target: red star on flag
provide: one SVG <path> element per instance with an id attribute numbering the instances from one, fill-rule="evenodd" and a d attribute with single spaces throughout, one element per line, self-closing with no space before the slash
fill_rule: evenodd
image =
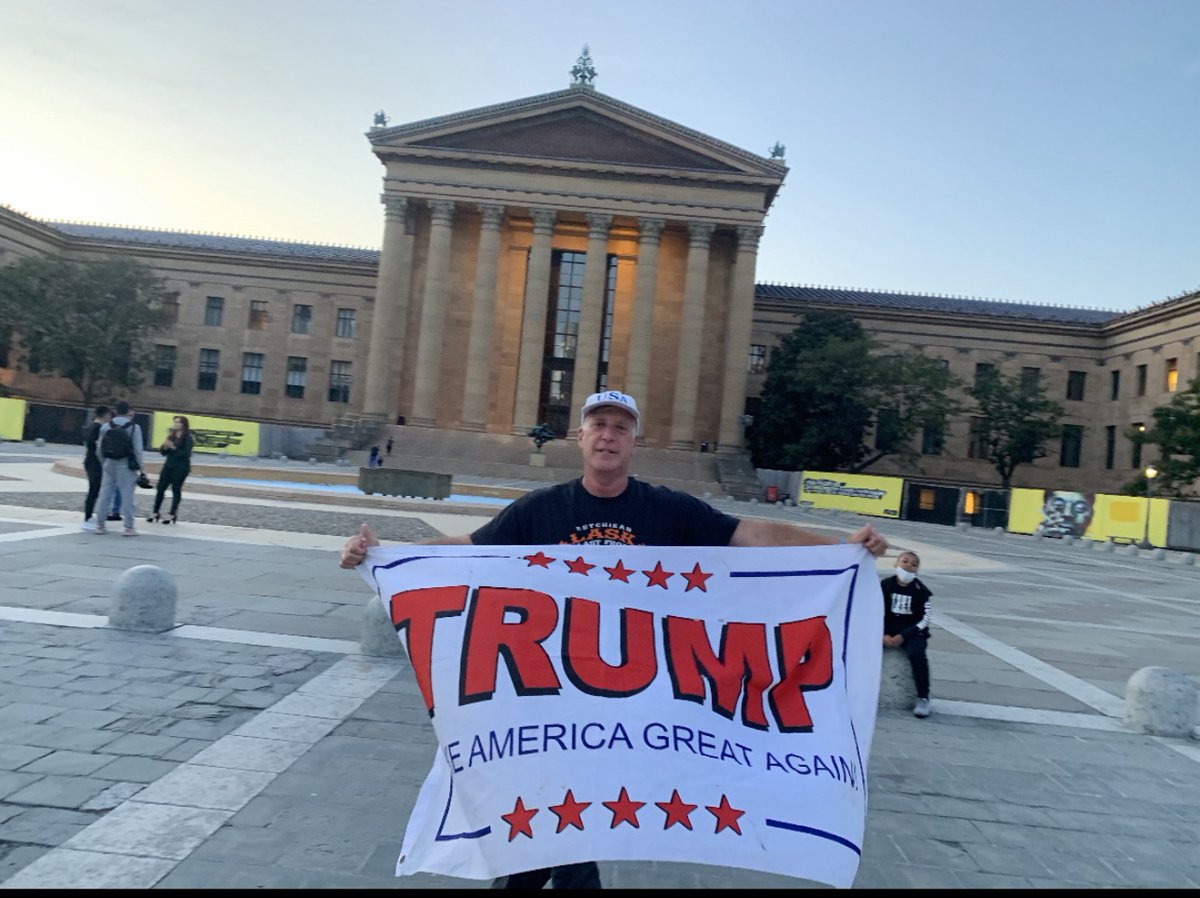
<path id="1" fill-rule="evenodd" d="M 580 555 L 573 561 L 568 561 L 564 560 L 564 563 L 568 568 L 571 573 L 580 574 L 587 576 L 589 571 L 597 565 L 587 563 Z"/>
<path id="2" fill-rule="evenodd" d="M 576 802 L 572 790 L 568 789 L 561 805 L 552 805 L 548 808 L 559 817 L 559 821 L 556 833 L 560 833 L 569 825 L 573 826 L 580 830 L 585 829 L 580 816 L 584 810 L 590 806 L 591 802 Z"/>
<path id="3" fill-rule="evenodd" d="M 620 580 L 628 584 L 630 575 L 635 572 L 634 569 L 629 569 L 624 567 L 622 561 L 619 559 L 615 567 L 605 567 L 604 570 L 610 574 L 610 580 Z"/>
<path id="4" fill-rule="evenodd" d="M 738 820 L 746 812 L 733 808 L 729 803 L 727 797 L 723 793 L 719 806 L 705 806 L 717 819 L 715 833 L 719 833 L 726 828 L 731 829 L 739 835 L 743 835 Z"/>
<path id="5" fill-rule="evenodd" d="M 696 809 L 697 805 L 683 802 L 677 789 L 675 789 L 670 802 L 656 802 L 656 804 L 666 815 L 664 830 L 677 823 L 681 824 L 689 830 L 693 828 L 689 817 L 690 813 Z"/>
<path id="6" fill-rule="evenodd" d="M 606 801 L 601 803 L 613 813 L 611 828 L 615 828 L 622 822 L 631 824 L 634 828 L 641 828 L 637 816 L 637 811 L 646 803 L 630 800 L 626 788 L 622 786 L 618 799 L 614 801 Z"/>
<path id="7" fill-rule="evenodd" d="M 536 566 L 548 569 L 551 562 L 555 560 L 554 558 L 547 556 L 540 550 L 535 554 L 522 557 L 529 562 L 529 567 Z"/>
<path id="8" fill-rule="evenodd" d="M 697 587 L 702 591 L 707 592 L 705 583 L 713 574 L 709 572 L 703 572 L 698 562 L 689 574 L 686 572 L 681 574 L 688 582 L 685 592 Z"/>
<path id="9" fill-rule="evenodd" d="M 663 570 L 661 562 L 656 562 L 655 569 L 641 572 L 648 577 L 647 587 L 657 585 L 666 590 L 667 588 L 666 581 L 675 574 Z"/>
<path id="10" fill-rule="evenodd" d="M 531 819 L 538 813 L 538 809 L 525 809 L 522 798 L 518 797 L 513 811 L 508 814 L 501 815 L 502 819 L 510 825 L 509 842 L 513 841 L 518 834 L 522 834 L 532 839 Z"/>

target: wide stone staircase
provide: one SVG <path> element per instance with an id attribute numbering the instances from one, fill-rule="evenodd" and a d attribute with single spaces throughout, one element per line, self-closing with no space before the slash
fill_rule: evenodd
<path id="1" fill-rule="evenodd" d="M 580 450 L 574 438 L 549 442 L 542 447 L 541 464 L 530 462 L 536 456 L 532 439 L 524 436 L 469 433 L 398 425 L 377 429 L 372 439 L 344 452 L 351 465 L 365 465 L 372 445 L 380 445 L 385 466 L 447 474 L 508 480 L 553 483 L 577 477 L 581 472 Z M 633 468 L 638 478 L 650 483 L 668 486 L 697 496 L 730 497 L 746 491 L 745 476 L 749 458 L 742 458 L 742 465 L 727 464 L 725 477 L 720 476 L 718 454 L 657 449 L 642 446 L 637 449 Z M 384 452 L 389 435 L 394 441 L 391 456 Z M 760 492 L 755 485 L 755 497 Z"/>

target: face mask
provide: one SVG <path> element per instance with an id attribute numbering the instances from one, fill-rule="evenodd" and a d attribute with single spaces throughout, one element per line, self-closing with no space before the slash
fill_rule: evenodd
<path id="1" fill-rule="evenodd" d="M 898 566 L 895 569 L 895 576 L 900 583 L 906 585 L 914 580 L 916 576 L 916 574 Z"/>

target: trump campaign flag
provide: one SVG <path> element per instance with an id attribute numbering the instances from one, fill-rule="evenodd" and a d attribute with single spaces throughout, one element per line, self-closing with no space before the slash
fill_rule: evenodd
<path id="1" fill-rule="evenodd" d="M 881 661 L 882 601 L 873 558 L 861 545 L 789 548 L 577 546 L 405 546 L 371 549 L 359 569 L 376 590 L 406 649 L 440 747 L 406 827 L 397 875 L 427 872 L 478 879 L 587 860 L 665 860 L 750 868 L 849 887 L 860 861 L 867 805 L 867 765 L 874 728 Z"/>

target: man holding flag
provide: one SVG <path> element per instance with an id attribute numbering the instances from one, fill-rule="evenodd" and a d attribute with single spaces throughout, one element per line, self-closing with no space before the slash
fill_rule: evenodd
<path id="1" fill-rule="evenodd" d="M 858 544 L 873 556 L 885 554 L 889 543 L 868 524 L 843 538 L 820 534 L 786 522 L 742 519 L 721 512 L 694 496 L 638 480 L 630 474 L 640 426 L 640 415 L 635 398 L 614 390 L 590 395 L 581 409 L 577 440 L 582 453 L 583 475 L 576 480 L 532 491 L 506 507 L 497 516 L 468 536 L 434 538 L 423 543 L 453 546 L 554 546 L 554 554 L 569 556 L 587 546 L 595 565 L 583 556 L 557 559 L 543 552 L 522 556 L 522 565 L 534 569 L 565 568 L 560 576 L 587 575 L 599 565 L 618 586 L 630 583 L 631 575 L 648 579 L 644 586 L 666 590 L 672 576 L 694 609 L 707 589 L 712 570 L 721 570 L 724 581 L 733 584 L 765 582 L 810 585 L 823 578 L 851 584 L 849 594 L 853 593 L 858 563 L 844 565 L 844 570 L 795 571 L 791 553 L 772 557 L 754 570 L 732 570 L 740 565 L 708 562 L 716 553 L 701 555 L 691 571 L 677 574 L 664 569 L 661 562 L 638 575 L 638 563 L 627 569 L 622 559 L 645 558 L 646 547 L 715 547 L 754 548 Z M 841 648 L 841 666 L 846 667 L 851 627 L 834 622 L 834 636 L 824 627 L 825 615 L 775 624 L 774 641 L 764 638 L 760 646 L 750 634 L 766 633 L 765 625 L 724 622 L 720 659 L 713 656 L 706 640 L 698 639 L 692 624 L 699 624 L 701 634 L 705 624 L 674 615 L 655 622 L 664 632 L 661 666 L 671 672 L 674 698 L 688 701 L 687 709 L 706 702 L 705 676 L 712 685 L 711 704 L 722 720 L 735 717 L 735 704 L 750 732 L 771 729 L 767 706 L 782 732 L 807 733 L 814 729 L 803 698 L 827 687 L 834 677 L 828 672 L 809 682 L 796 672 L 824 658 L 830 670 L 836 670 L 836 649 Z M 592 603 L 584 598 L 568 598 L 559 628 L 558 608 L 544 611 L 555 621 L 544 625 L 562 634 L 567 678 L 589 696 L 600 696 L 609 701 L 649 690 L 651 680 L 660 680 L 656 658 L 633 658 L 635 648 L 643 655 L 655 654 L 649 610 L 622 608 L 620 643 L 610 646 L 607 655 L 620 650 L 624 664 L 612 666 L 599 657 L 599 649 L 586 665 L 589 647 L 600 643 L 598 616 L 593 634 L 582 621 L 593 612 Z M 547 628 L 534 641 L 519 642 L 515 637 L 497 636 L 490 662 L 492 680 L 488 680 L 487 662 L 474 669 L 464 656 L 462 681 L 456 701 L 461 706 L 490 699 L 497 694 L 494 682 L 498 657 L 506 661 L 519 695 L 557 695 L 562 683 L 539 654 L 542 644 L 551 645 Z M 440 622 L 458 616 L 467 601 L 465 591 L 459 606 L 454 600 L 426 620 L 404 597 L 433 595 L 429 588 L 394 592 L 383 576 L 394 576 L 398 560 L 390 565 L 376 564 L 362 573 L 380 592 L 398 629 L 408 627 L 408 648 L 419 682 L 433 664 L 425 652 L 433 642 L 434 616 Z M 543 613 L 539 592 L 507 590 L 489 630 L 484 627 L 490 593 L 487 586 L 472 591 L 475 602 L 465 620 L 472 633 L 472 651 L 487 642 L 490 633 L 517 634 L 517 627 L 536 627 L 534 618 Z M 600 888 L 599 872 L 593 860 L 520 871 L 496 879 L 495 888 L 541 888 L 549 879 L 556 888 Z M 505 753 L 494 748 L 503 741 L 491 730 L 492 753 L 473 749 L 470 758 L 455 753 L 467 749 L 456 741 L 443 745 L 447 767 L 438 780 L 433 770 L 413 815 L 415 821 L 429 790 L 453 795 L 454 775 L 470 776 L 469 765 L 482 766 Z M 671 751 L 705 756 L 707 730 L 677 722 L 670 726 L 647 719 L 640 722 L 641 748 L 661 749 L 657 734 L 672 732 Z M 829 769 L 830 755 L 774 754 L 763 749 L 757 756 L 760 770 L 779 769 L 777 776 L 815 775 L 813 770 Z M 611 831 L 641 829 L 637 811 L 642 805 L 622 785 L 619 798 L 601 803 L 612 812 Z M 520 847 L 522 837 L 532 838 L 533 805 L 522 796 L 504 818 L 509 847 Z M 559 832 L 584 829 L 583 814 L 588 805 L 568 790 L 561 804 L 545 806 L 559 818 Z M 354 569 L 365 562 L 369 548 L 380 545 L 366 524 L 344 545 L 340 566 Z M 670 800 L 656 803 L 666 816 L 665 828 L 673 838 L 677 830 L 693 828 L 677 789 Z M 754 766 L 756 749 L 727 737 L 719 753 L 725 765 Z M 717 819 L 717 833 L 739 829 L 736 812 L 722 793 L 720 803 L 706 807 Z M 737 653 L 743 667 L 728 684 L 737 697 L 731 702 L 712 674 Z M 777 686 L 756 692 L 756 684 L 775 675 L 765 666 L 771 647 L 777 649 L 781 669 Z M 856 765 L 842 761 L 842 776 L 835 761 L 828 779 L 837 779 L 843 787 L 860 775 L 865 792 L 865 769 L 847 771 Z M 871 721 L 847 737 L 859 749 L 858 765 L 864 765 L 863 742 L 868 750 L 873 720 L 873 705 Z M 678 646 L 691 644 L 705 669 L 694 677 L 688 672 L 686 656 Z M 442 816 L 436 841 L 444 841 L 452 801 L 447 797 L 444 809 L 429 809 L 432 817 Z M 541 736 L 543 751 L 565 743 L 565 738 L 549 724 Z M 771 819 L 765 822 L 776 830 L 816 832 L 818 828 Z M 438 696 L 436 726 L 456 711 L 449 700 Z M 607 731 L 613 739 L 608 748 L 624 748 L 618 735 L 627 731 L 620 721 Z M 433 717 L 436 686 L 421 682 Z M 414 656 L 414 637 L 425 632 L 429 643 Z M 468 875 L 488 865 L 481 861 L 457 868 Z M 637 853 L 611 848 L 608 856 L 637 857 Z M 850 845 L 850 840 L 820 831 L 823 838 Z M 464 842 L 486 831 L 457 833 Z M 520 625 L 510 622 L 514 611 L 526 617 Z M 783 557 L 790 562 L 780 569 L 770 559 Z M 485 681 L 488 685 L 471 694 L 471 683 Z M 820 620 L 823 635 L 816 637 L 812 622 Z M 662 603 L 670 598 L 656 593 L 648 597 Z M 571 578 L 568 587 L 578 592 L 579 579 Z M 604 560 L 617 559 L 613 567 L 603 567 Z M 873 573 L 861 583 L 871 582 L 878 586 Z M 601 723 L 593 722 L 587 725 L 600 732 Z M 533 682 L 540 676 L 546 680 L 541 687 Z M 802 581 L 793 579 L 801 574 L 812 576 Z M 858 799 L 865 814 L 865 795 Z M 878 637 L 872 646 L 878 655 Z M 875 662 L 875 689 L 879 682 Z M 635 738 L 627 737 L 632 750 Z M 438 870 L 450 869 L 444 862 Z M 585 645 L 587 634 L 594 640 Z"/>

